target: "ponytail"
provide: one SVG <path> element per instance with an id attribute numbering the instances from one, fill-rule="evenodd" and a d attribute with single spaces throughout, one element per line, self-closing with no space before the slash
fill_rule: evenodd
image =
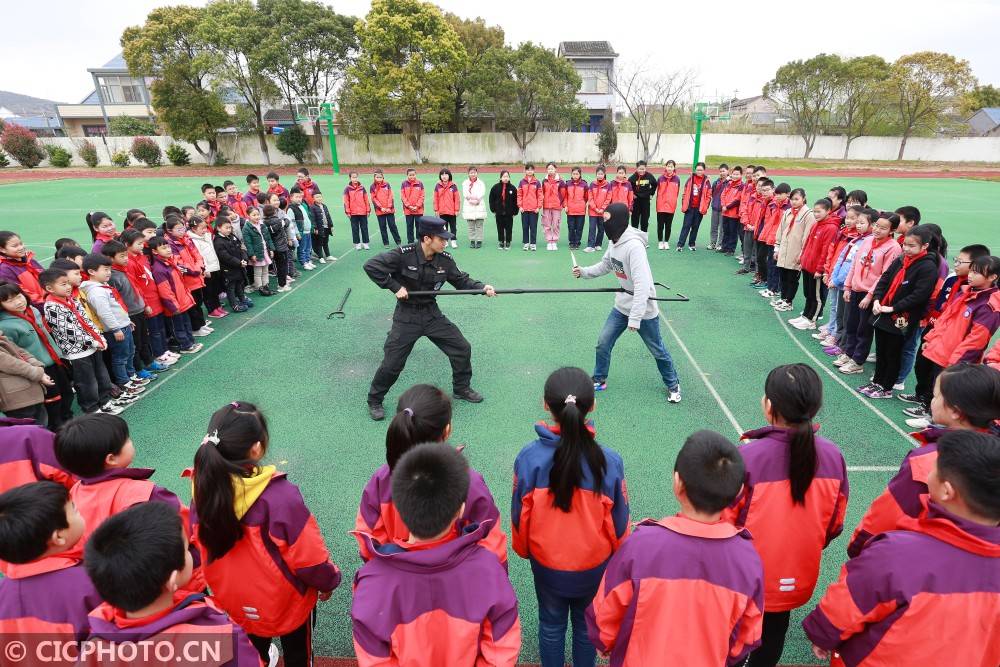
<path id="1" fill-rule="evenodd" d="M 595 440 L 586 422 L 587 416 L 594 404 L 593 380 L 580 368 L 565 367 L 553 372 L 546 381 L 544 392 L 545 402 L 559 425 L 560 437 L 549 478 L 549 489 L 553 497 L 553 505 L 564 512 L 570 511 L 575 490 L 581 486 L 584 477 L 581 459 L 585 459 L 593 477 L 593 487 L 595 492 L 600 490 L 606 470 L 606 460 L 602 450 Z"/>
<path id="2" fill-rule="evenodd" d="M 817 458 L 813 421 L 822 404 L 822 384 L 816 372 L 809 366 L 800 363 L 776 367 L 770 372 L 765 383 L 765 395 L 770 402 L 772 414 L 779 417 L 789 425 L 789 463 L 788 474 L 793 504 L 805 505 L 805 496 L 816 474 Z"/>
<path id="3" fill-rule="evenodd" d="M 85 216 L 85 220 L 92 238 L 92 241 L 96 241 L 97 236 L 97 232 L 96 225 L 97 220 L 95 216 L 97 212 L 88 212 Z"/>
<path id="4" fill-rule="evenodd" d="M 234 478 L 251 477 L 258 469 L 257 462 L 250 458 L 250 450 L 258 442 L 266 449 L 268 441 L 267 421 L 254 404 L 243 402 L 233 402 L 214 412 L 207 433 L 194 458 L 193 491 L 199 524 L 199 540 L 206 548 L 210 561 L 223 557 L 242 537 L 243 527 L 235 512 Z"/>
<path id="5" fill-rule="evenodd" d="M 401 395 L 397 405 L 397 412 L 389 424 L 386 435 L 386 461 L 391 471 L 405 453 L 414 446 L 428 442 L 439 442 L 445 440 L 445 433 L 452 420 L 452 406 L 450 397 L 438 388 L 428 384 L 418 384 L 410 388 Z"/>

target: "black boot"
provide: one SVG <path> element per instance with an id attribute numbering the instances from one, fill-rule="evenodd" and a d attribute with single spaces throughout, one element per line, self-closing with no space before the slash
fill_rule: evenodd
<path id="1" fill-rule="evenodd" d="M 385 416 L 384 407 L 380 404 L 375 404 L 369 403 L 368 408 L 371 419 L 375 421 L 380 421 L 384 420 Z"/>
<path id="2" fill-rule="evenodd" d="M 467 401 L 471 403 L 479 403 L 484 400 L 483 396 L 470 387 L 459 390 L 455 390 L 454 395 L 453 393 L 454 398 Z"/>

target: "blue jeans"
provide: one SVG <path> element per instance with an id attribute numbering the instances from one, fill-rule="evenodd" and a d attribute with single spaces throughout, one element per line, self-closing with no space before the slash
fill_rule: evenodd
<path id="1" fill-rule="evenodd" d="M 690 208 L 684 214 L 683 223 L 677 245 L 678 249 L 682 249 L 686 243 L 692 247 L 696 246 L 696 239 L 701 222 L 703 218 L 703 214 L 695 208 Z"/>
<path id="2" fill-rule="evenodd" d="M 312 238 L 311 233 L 304 233 L 302 237 L 299 241 L 299 245 L 297 250 L 299 263 L 304 265 L 310 261 L 312 249 Z"/>
<path id="3" fill-rule="evenodd" d="M 653 356 L 664 383 L 669 390 L 679 387 L 679 380 L 670 354 L 663 342 L 659 326 L 659 317 L 641 320 L 638 333 Z M 628 317 L 613 307 L 600 334 L 596 349 L 596 362 L 593 378 L 595 382 L 604 382 L 607 378 L 610 366 L 611 352 L 618 338 L 628 327 Z"/>
<path id="4" fill-rule="evenodd" d="M 587 247 L 594 248 L 600 247 L 603 243 L 604 235 L 603 216 L 589 216 L 589 226 Z"/>
<path id="5" fill-rule="evenodd" d="M 773 246 L 769 246 L 770 249 L 767 256 L 767 271 L 766 275 L 767 289 L 775 293 L 781 293 L 781 276 L 773 250 Z"/>
<path id="6" fill-rule="evenodd" d="M 134 339 L 130 328 L 124 328 L 107 331 L 104 334 L 111 357 L 112 380 L 116 385 L 123 386 L 136 374 L 133 361 L 135 353 Z M 123 335 L 123 340 L 117 341 L 114 335 L 117 331 Z"/>
<path id="7" fill-rule="evenodd" d="M 843 293 L 841 289 L 835 288 L 831 288 L 829 292 L 827 301 L 829 308 L 827 321 L 828 323 L 827 328 L 828 334 L 838 338 L 840 333 L 837 325 L 838 311 L 843 305 Z"/>
<path id="8" fill-rule="evenodd" d="M 414 232 L 416 227 L 417 221 L 421 216 L 417 215 L 407 214 L 405 216 L 407 241 L 409 245 L 414 243 Z"/>
<path id="9" fill-rule="evenodd" d="M 923 328 L 915 325 L 905 337 L 902 352 L 900 371 L 896 384 L 902 384 L 913 369 L 920 342 L 922 338 Z"/>
<path id="10" fill-rule="evenodd" d="M 150 316 L 147 321 L 149 332 L 149 339 L 151 351 L 154 358 L 163 355 L 168 349 L 167 340 L 167 336 L 165 328 L 165 315 L 162 313 L 155 316 Z"/>
<path id="11" fill-rule="evenodd" d="M 536 244 L 537 233 L 538 215 L 537 211 L 525 211 L 521 213 L 522 235 L 522 244 Z"/>
<path id="12" fill-rule="evenodd" d="M 535 577 L 535 586 L 539 611 L 539 626 L 538 630 L 540 659 L 542 667 L 563 667 L 565 663 L 565 640 L 568 616 L 572 623 L 572 663 L 574 667 L 593 667 L 596 663 L 596 650 L 588 637 L 584 614 L 594 595 L 577 598 L 565 598 L 548 588 Z"/>
<path id="13" fill-rule="evenodd" d="M 185 312 L 169 317 L 169 320 L 174 332 L 174 337 L 177 341 L 181 349 L 188 350 L 195 344 L 194 337 L 189 315 Z"/>

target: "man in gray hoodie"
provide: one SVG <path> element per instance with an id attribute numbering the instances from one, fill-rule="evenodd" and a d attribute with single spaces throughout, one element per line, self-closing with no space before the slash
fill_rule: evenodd
<path id="1" fill-rule="evenodd" d="M 625 330 L 637 331 L 654 358 L 668 393 L 668 402 L 679 403 L 681 399 L 679 380 L 670 354 L 663 342 L 659 326 L 659 310 L 656 301 L 650 300 L 656 293 L 647 255 L 648 233 L 629 227 L 628 210 L 626 204 L 616 203 L 609 206 L 604 214 L 604 229 L 611 243 L 599 263 L 586 267 L 573 267 L 573 275 L 578 278 L 595 278 L 613 272 L 617 276 L 621 287 L 631 293 L 621 292 L 616 295 L 614 305 L 605 323 L 598 340 L 593 378 L 595 391 L 604 391 L 610 364 L 611 352 L 617 340 Z"/>

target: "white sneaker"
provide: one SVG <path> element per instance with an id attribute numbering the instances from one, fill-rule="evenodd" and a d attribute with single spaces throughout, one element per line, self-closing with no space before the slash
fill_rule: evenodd
<path id="1" fill-rule="evenodd" d="M 168 356 L 165 352 L 164 354 L 156 358 L 155 361 L 166 366 L 170 366 L 176 363 L 177 359 L 172 356 Z"/>
<path id="2" fill-rule="evenodd" d="M 772 298 L 778 295 L 765 288 L 757 293 L 763 298 Z"/>
<path id="3" fill-rule="evenodd" d="M 114 402 L 110 401 L 104 405 L 99 408 L 97 412 L 104 414 L 118 415 L 124 410 L 124 406 L 120 405 L 116 405 Z"/>
<path id="4" fill-rule="evenodd" d="M 182 354 L 193 354 L 200 351 L 204 346 L 200 343 L 195 343 L 192 347 L 187 350 L 181 350 Z"/>
<path id="5" fill-rule="evenodd" d="M 269 646 L 268 658 L 269 660 L 268 667 L 277 667 L 279 660 L 280 656 L 278 648 L 274 643 Z"/>
<path id="6" fill-rule="evenodd" d="M 658 244 L 657 248 L 658 250 L 662 250 L 664 249 L 664 245 L 662 241 L 661 240 Z"/>
<path id="7" fill-rule="evenodd" d="M 803 320 L 792 325 L 797 329 L 805 331 L 806 330 L 815 330 L 816 326 L 815 322 L 807 319 L 803 319 Z"/>
<path id="8" fill-rule="evenodd" d="M 537 245 L 535 244 L 530 244 L 530 250 L 532 251 L 536 251 L 537 249 Z"/>
<path id="9" fill-rule="evenodd" d="M 370 247 L 368 243 L 363 243 L 362 246 L 363 249 L 366 250 L 370 249 Z"/>
<path id="10" fill-rule="evenodd" d="M 681 402 L 681 393 L 679 385 L 674 389 L 668 391 L 668 395 L 667 399 L 669 403 L 677 403 Z"/>
<path id="11" fill-rule="evenodd" d="M 856 364 L 853 360 L 848 360 L 848 362 L 840 366 L 839 372 L 845 374 L 860 374 L 864 372 L 864 366 Z"/>
<path id="12" fill-rule="evenodd" d="M 852 360 L 847 354 L 841 353 L 832 363 L 836 366 L 841 366 Z"/>
<path id="13" fill-rule="evenodd" d="M 902 391 L 906 388 L 905 387 L 904 383 L 898 383 L 893 385 L 892 389 L 896 391 Z"/>
<path id="14" fill-rule="evenodd" d="M 452 248 L 457 248 L 458 246 L 458 245 L 457 241 L 453 239 L 454 240 L 451 240 L 450 244 Z"/>
<path id="15" fill-rule="evenodd" d="M 523 246 L 523 251 L 529 251 L 530 249 L 530 244 L 526 243 L 524 243 Z"/>
<path id="16" fill-rule="evenodd" d="M 286 292 L 291 290 L 291 287 L 287 285 L 280 287 L 278 287 L 276 291 L 279 292 Z"/>
<path id="17" fill-rule="evenodd" d="M 297 279 L 293 277 L 289 276 L 287 276 L 286 279 L 286 283 L 290 284 L 291 283 L 295 282 Z"/>
<path id="18" fill-rule="evenodd" d="M 741 256 L 737 258 L 738 264 L 740 264 L 740 265 L 744 264 L 744 258 Z"/>
<path id="19" fill-rule="evenodd" d="M 554 242 L 552 244 L 552 250 L 554 251 L 558 251 L 558 243 Z"/>
<path id="20" fill-rule="evenodd" d="M 360 250 L 362 249 L 362 245 L 361 243 L 357 243 L 356 245 L 355 243 L 355 250 Z"/>
<path id="21" fill-rule="evenodd" d="M 931 420 L 924 418 L 912 418 L 905 420 L 906 425 L 911 428 L 918 429 L 923 429 L 929 427 L 931 424 Z"/>
<path id="22" fill-rule="evenodd" d="M 875 353 L 874 351 L 870 353 L 866 359 L 866 363 L 867 362 L 871 363 L 876 361 L 876 351 Z"/>
<path id="23" fill-rule="evenodd" d="M 326 264 L 326 259 L 321 257 L 319 260 L 318 260 L 320 264 Z"/>
<path id="24" fill-rule="evenodd" d="M 588 253 L 592 253 L 595 252 L 594 248 L 589 246 L 584 249 L 584 252 Z"/>
<path id="25" fill-rule="evenodd" d="M 670 249 L 669 242 L 664 242 L 664 250 L 668 250 Z"/>
<path id="26" fill-rule="evenodd" d="M 199 329 L 192 332 L 193 337 L 203 337 L 208 336 L 210 332 L 205 331 L 204 327 Z"/>

